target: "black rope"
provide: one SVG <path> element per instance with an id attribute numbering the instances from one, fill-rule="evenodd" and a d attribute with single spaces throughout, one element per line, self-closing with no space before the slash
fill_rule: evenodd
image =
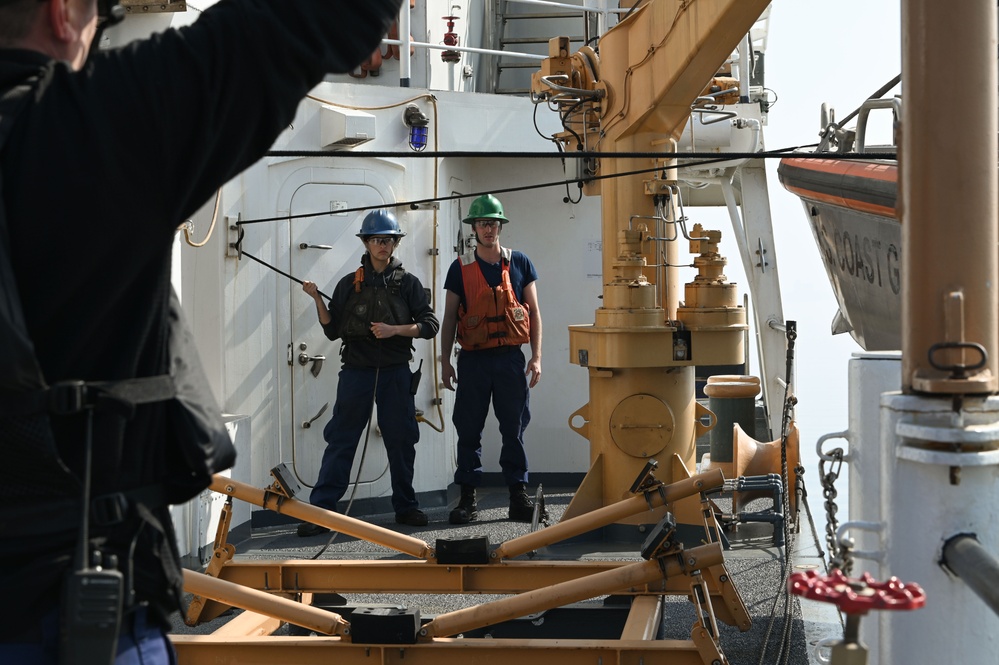
<path id="1" fill-rule="evenodd" d="M 237 247 L 241 256 L 245 256 L 262 265 L 299 284 L 304 284 L 303 281 L 256 257 Z M 331 300 L 330 296 L 317 289 L 319 294 L 327 299 L 327 301 Z M 241 245 L 242 240 L 240 240 Z"/>
<path id="2" fill-rule="evenodd" d="M 770 151 L 753 153 L 727 153 L 723 155 L 716 153 L 652 153 L 640 152 L 611 153 L 580 151 L 569 153 L 560 151 L 553 153 L 509 152 L 493 153 L 451 152 L 394 153 L 390 152 L 355 152 L 333 153 L 326 151 L 270 151 L 269 156 L 329 157 L 352 156 L 377 157 L 459 157 L 560 158 L 563 162 L 567 157 L 588 159 L 600 157 L 627 158 L 677 158 L 698 159 L 702 161 L 686 162 L 678 166 L 686 167 L 707 165 L 741 159 L 763 159 L 792 157 L 810 159 L 829 159 L 830 154 L 797 152 L 800 148 L 813 147 L 818 144 L 809 144 Z M 485 194 L 499 194 L 555 187 L 565 187 L 568 195 L 570 184 L 575 183 L 581 186 L 585 183 L 620 177 L 660 172 L 663 168 L 662 164 L 654 167 L 618 173 L 495 189 L 489 191 L 457 194 L 400 202 L 393 207 L 408 207 L 415 210 L 421 205 L 475 197 Z M 236 221 L 236 225 L 240 232 L 235 248 L 240 258 L 244 255 L 256 262 L 302 285 L 303 281 L 246 252 L 242 247 L 244 225 L 320 217 L 324 215 L 338 215 L 384 208 L 383 204 L 342 209 L 332 212 L 313 212 Z M 835 159 L 896 159 L 895 153 L 848 153 L 835 155 Z M 570 196 L 565 196 L 564 202 L 575 203 Z M 331 297 L 319 290 L 320 294 L 329 301 Z"/>
<path id="3" fill-rule="evenodd" d="M 659 172 L 664 168 L 660 165 L 653 167 L 618 173 L 503 188 L 480 192 L 454 194 L 449 196 L 434 197 L 396 203 L 393 207 L 408 207 L 415 210 L 421 205 L 475 197 L 484 194 L 494 195 L 554 187 L 562 187 L 574 183 L 588 183 L 607 179 Z M 818 144 L 812 144 L 808 146 L 796 146 L 775 151 L 756 153 L 728 153 L 720 157 L 718 153 L 705 153 L 712 158 L 678 165 L 682 167 L 689 167 L 707 165 L 742 159 L 787 157 L 829 159 L 829 154 L 794 152 L 805 147 L 811 147 Z M 236 226 L 316 217 L 338 215 L 384 208 L 386 204 L 340 209 L 336 211 L 311 212 L 236 221 Z M 867 153 L 863 154 L 836 154 L 834 158 L 859 159 L 895 159 L 895 153 Z M 672 155 L 681 155 L 687 157 L 698 153 L 621 153 L 617 156 L 633 154 L 652 157 L 668 157 Z M 563 159 L 567 157 L 577 157 L 584 154 L 599 155 L 604 153 L 551 153 L 544 156 Z M 500 155 L 531 155 L 536 153 L 496 153 Z M 375 156 L 381 153 L 349 153 L 354 155 Z M 332 156 L 327 152 L 320 152 L 319 155 Z M 472 153 L 458 153 L 465 155 Z"/>
<path id="4" fill-rule="evenodd" d="M 897 85 L 901 80 L 901 74 L 899 74 L 892 79 L 867 98 L 868 99 L 877 99 L 881 97 L 887 92 Z M 858 107 L 844 118 L 836 123 L 836 128 L 841 129 L 848 122 L 856 116 L 860 111 L 862 107 Z"/>
<path id="5" fill-rule="evenodd" d="M 717 153 L 713 152 L 623 152 L 589 151 L 556 152 L 514 151 L 488 152 L 484 151 L 434 151 L 412 152 L 382 151 L 277 150 L 269 151 L 265 156 L 279 158 L 307 158 L 311 157 L 348 158 L 457 158 L 562 159 L 567 158 L 590 159 L 634 159 L 639 158 L 662 159 L 709 159 L 713 161 L 727 161 L 737 159 L 768 159 L 790 157 L 810 159 L 884 159 L 894 160 L 898 155 L 894 152 L 841 153 L 816 153 L 812 152 L 788 153 L 799 148 L 814 147 L 816 143 L 774 151 Z"/>

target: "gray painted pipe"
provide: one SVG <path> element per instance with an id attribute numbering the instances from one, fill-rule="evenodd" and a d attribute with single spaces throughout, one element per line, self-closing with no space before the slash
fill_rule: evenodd
<path id="1" fill-rule="evenodd" d="M 985 549 L 973 534 L 959 534 L 946 542 L 943 548 L 943 558 L 941 563 L 963 580 L 968 587 L 991 608 L 993 612 L 999 615 L 999 559 Z"/>

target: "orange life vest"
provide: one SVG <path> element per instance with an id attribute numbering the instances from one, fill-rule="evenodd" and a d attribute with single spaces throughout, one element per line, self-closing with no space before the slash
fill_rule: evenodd
<path id="1" fill-rule="evenodd" d="M 465 303 L 459 307 L 457 337 L 463 349 L 476 350 L 524 344 L 530 342 L 530 324 L 529 307 L 519 302 L 512 287 L 509 274 L 511 251 L 503 247 L 501 261 L 501 284 L 495 288 L 489 286 L 475 257 L 474 251 L 460 257 Z"/>

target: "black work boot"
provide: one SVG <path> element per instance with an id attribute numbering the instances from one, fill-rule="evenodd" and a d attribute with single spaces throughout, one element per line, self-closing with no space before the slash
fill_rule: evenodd
<path id="1" fill-rule="evenodd" d="M 297 535 L 300 537 L 312 537 L 318 535 L 329 533 L 330 529 L 326 527 L 308 522 L 301 522 L 297 528 Z"/>
<path id="2" fill-rule="evenodd" d="M 475 487 L 470 485 L 463 484 L 461 487 L 461 497 L 458 504 L 451 512 L 449 516 L 449 522 L 452 524 L 465 524 L 477 518 L 477 509 Z"/>
<path id="3" fill-rule="evenodd" d="M 526 491 L 526 485 L 523 483 L 516 483 L 510 486 L 510 496 L 509 519 L 513 521 L 524 522 L 531 522 L 534 514 L 534 505 L 529 498 Z"/>

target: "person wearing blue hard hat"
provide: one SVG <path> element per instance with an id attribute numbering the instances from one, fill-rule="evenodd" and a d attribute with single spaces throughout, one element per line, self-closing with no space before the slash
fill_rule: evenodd
<path id="1" fill-rule="evenodd" d="M 303 290 L 314 299 L 319 320 L 329 340 L 342 339 L 342 365 L 332 417 L 324 429 L 325 449 L 317 481 L 311 493 L 310 503 L 333 511 L 346 492 L 357 446 L 376 404 L 378 421 L 388 458 L 392 485 L 392 503 L 397 523 L 412 526 L 426 526 L 428 517 L 420 510 L 413 486 L 415 447 L 420 435 L 415 412 L 414 374 L 410 369 L 413 338 L 433 339 L 440 328 L 421 280 L 406 271 L 393 253 L 405 235 L 393 213 L 377 210 L 366 215 L 357 234 L 366 248 L 359 268 L 340 279 L 327 306 L 314 281 L 304 281 Z M 326 527 L 304 522 L 298 526 L 298 535 L 304 538 L 328 532 Z"/>

